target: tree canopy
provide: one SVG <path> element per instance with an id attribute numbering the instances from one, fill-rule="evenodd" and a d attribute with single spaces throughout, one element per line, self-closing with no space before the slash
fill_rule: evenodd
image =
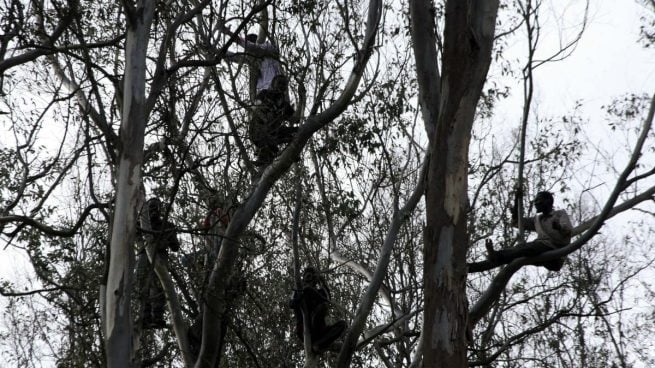
<path id="1" fill-rule="evenodd" d="M 4 249 L 25 255 L 29 283 L 7 277 L 0 285 L 6 306 L 2 322 L 0 351 L 7 364 L 30 367 L 320 367 L 544 367 L 548 366 L 637 367 L 655 364 L 648 337 L 655 332 L 653 308 L 642 303 L 655 292 L 651 280 L 653 257 L 653 145 L 654 90 L 626 90 L 605 98 L 602 108 L 579 99 L 554 112 L 540 106 L 542 70 L 573 56 L 594 20 L 590 1 L 566 5 L 542 0 L 500 1 L 251 1 L 176 1 L 0 0 L 0 231 Z M 260 163 L 248 132 L 254 105 L 251 77 L 262 57 L 247 50 L 240 39 L 251 32 L 275 44 L 288 82 L 297 133 L 270 162 Z M 555 206 L 566 210 L 574 223 L 573 241 L 564 247 L 500 265 L 488 259 L 484 244 L 489 239 L 499 248 L 509 248 L 531 238 L 521 222 L 513 229 L 510 213 L 517 191 L 525 194 L 516 211 L 533 216 L 532 196 L 545 190 L 555 193 Z M 331 291 L 329 320 L 346 320 L 346 332 L 324 353 L 313 352 L 309 336 L 299 342 L 289 301 L 305 266 L 316 267 Z M 162 288 L 166 302 L 165 327 L 149 329 L 142 316 L 148 295 L 144 273 Z M 144 205 L 149 198 L 161 199 L 163 221 L 173 226 L 181 249 L 164 255 L 160 231 L 148 220 Z M 643 16 L 632 41 L 647 49 L 652 46 L 655 2 L 638 0 Z M 549 272 L 536 263 L 567 257 L 561 272 Z"/>

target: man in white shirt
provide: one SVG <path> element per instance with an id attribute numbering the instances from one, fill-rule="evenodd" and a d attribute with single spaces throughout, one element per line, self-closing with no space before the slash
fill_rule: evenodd
<path id="1" fill-rule="evenodd" d="M 251 97 L 253 101 L 252 119 L 249 126 L 249 135 L 255 146 L 258 159 L 256 163 L 263 165 L 270 163 L 279 152 L 278 145 L 290 142 L 297 131 L 297 127 L 283 125 L 284 122 L 289 120 L 294 114 L 294 109 L 290 102 L 288 90 L 288 80 L 283 71 L 283 67 L 279 60 L 279 49 L 271 42 L 266 41 L 261 43 L 257 43 L 257 35 L 249 34 L 245 38 L 238 36 L 236 41 L 244 48 L 245 54 L 228 53 L 226 59 L 230 61 L 245 62 L 249 64 L 250 68 Z M 223 32 L 227 34 L 233 34 L 225 27 Z"/>
<path id="2" fill-rule="evenodd" d="M 522 257 L 535 256 L 547 251 L 563 247 L 570 244 L 571 238 L 572 226 L 569 218 L 567 214 L 564 210 L 554 210 L 553 205 L 554 199 L 552 193 L 545 191 L 538 192 L 533 202 L 537 212 L 541 214 L 533 217 L 522 218 L 525 230 L 534 231 L 537 233 L 537 238 L 530 242 L 524 243 L 512 248 L 497 251 L 493 249 L 492 241 L 487 240 L 485 244 L 491 261 L 498 264 L 503 264 L 508 263 L 517 258 Z M 551 261 L 542 262 L 535 265 L 543 266 L 552 271 L 558 271 L 563 267 L 565 257 Z M 518 226 L 518 212 L 516 203 L 512 210 L 512 226 Z M 517 192 L 517 203 L 521 198 L 521 193 Z"/>

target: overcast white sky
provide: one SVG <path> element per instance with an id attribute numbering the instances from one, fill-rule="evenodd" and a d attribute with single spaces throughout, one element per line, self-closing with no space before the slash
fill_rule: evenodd
<path id="1" fill-rule="evenodd" d="M 588 24 L 581 40 L 571 56 L 561 61 L 544 64 L 535 70 L 535 91 L 533 101 L 533 117 L 558 117 L 570 114 L 578 101 L 582 103 L 582 108 L 577 113 L 587 124 L 583 134 L 593 144 L 609 152 L 607 156 L 619 167 L 624 164 L 627 147 L 615 132 L 608 127 L 607 115 L 602 107 L 611 103 L 613 99 L 628 93 L 651 95 L 655 93 L 655 50 L 643 47 L 639 40 L 640 25 L 644 23 L 641 19 L 647 13 L 646 9 L 635 0 L 593 0 L 590 4 Z M 552 55 L 553 51 L 558 49 L 559 44 L 570 40 L 580 28 L 584 0 L 548 0 L 541 20 L 543 29 L 537 58 Z M 512 96 L 498 105 L 496 121 L 508 123 L 518 128 L 521 116 L 522 98 L 522 85 L 518 83 L 511 86 Z M 507 59 L 525 59 L 526 45 L 521 42 L 509 45 L 504 54 Z M 616 177 L 598 178 L 597 182 L 605 182 L 604 191 L 611 189 Z M 582 159 L 590 162 L 595 159 L 595 151 L 588 150 L 590 156 Z"/>
<path id="2" fill-rule="evenodd" d="M 588 26 L 581 41 L 572 55 L 563 61 L 545 64 L 535 71 L 536 87 L 535 101 L 543 110 L 565 112 L 570 111 L 576 100 L 583 100 L 586 112 L 593 113 L 617 95 L 626 92 L 655 92 L 655 54 L 652 49 L 643 48 L 637 41 L 639 37 L 640 18 L 644 15 L 644 8 L 633 0 L 592 0 L 590 6 Z M 548 12 L 551 16 L 542 20 L 545 27 L 542 51 L 537 56 L 544 56 L 557 47 L 560 39 L 570 39 L 571 34 L 578 30 L 580 22 L 579 13 L 584 1 L 580 0 L 566 1 L 552 0 L 554 10 Z M 524 55 L 525 46 L 516 43 L 508 48 L 506 54 Z M 516 91 L 520 95 L 520 86 L 516 85 Z M 560 6 L 565 3 L 572 4 L 567 7 Z"/>
<path id="3" fill-rule="evenodd" d="M 640 18 L 644 15 L 644 8 L 632 0 L 598 0 L 592 1 L 588 28 L 579 46 L 570 58 L 561 63 L 553 63 L 546 66 L 539 73 L 539 88 L 548 92 L 547 106 L 570 106 L 572 100 L 583 99 L 590 107 L 606 104 L 611 97 L 624 92 L 655 92 L 655 55 L 652 49 L 646 49 L 636 42 L 639 37 Z M 574 2 L 583 3 L 579 0 Z"/>

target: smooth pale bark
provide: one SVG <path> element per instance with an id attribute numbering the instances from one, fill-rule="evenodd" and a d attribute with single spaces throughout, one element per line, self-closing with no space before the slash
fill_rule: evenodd
<path id="1" fill-rule="evenodd" d="M 321 253 L 333 261 L 348 268 L 364 277 L 369 283 L 373 282 L 374 274 L 364 266 L 350 259 L 345 257 L 337 250 L 333 250 L 328 254 L 325 252 Z M 389 306 L 389 311 L 392 316 L 399 316 L 404 315 L 402 311 L 396 307 L 395 308 L 396 303 L 391 295 L 389 288 L 385 285 L 381 284 L 378 291 L 378 296 L 384 300 Z"/>
<path id="2" fill-rule="evenodd" d="M 122 116 L 115 205 L 112 228 L 106 298 L 106 323 L 105 327 L 107 363 L 108 367 L 124 368 L 132 366 L 134 354 L 132 338 L 133 334 L 130 307 L 134 262 L 133 246 L 135 238 L 138 209 L 139 190 L 141 183 L 141 169 L 143 158 L 143 147 L 145 127 L 145 67 L 148 38 L 155 2 L 151 0 L 145 0 L 138 3 L 138 9 L 126 8 L 128 23 L 126 46 L 126 62 L 124 80 L 124 100 Z"/>
<path id="3" fill-rule="evenodd" d="M 498 1 L 450 1 L 446 5 L 442 74 L 439 86 L 429 80 L 437 75 L 434 65 L 419 69 L 418 63 L 425 65 L 429 61 L 420 55 L 435 55 L 436 51 L 425 52 L 437 46 L 431 43 L 432 36 L 419 36 L 418 24 L 413 25 L 412 36 L 415 41 L 414 47 L 417 64 L 417 77 L 422 98 L 423 118 L 437 120 L 425 122 L 429 136 L 431 157 L 426 180 L 426 227 L 424 235 L 424 282 L 425 304 L 423 334 L 423 365 L 427 367 L 467 367 L 468 308 L 466 296 L 466 254 L 468 246 L 467 220 L 467 188 L 468 150 L 476 108 L 490 63 Z M 412 5 L 412 16 L 416 17 L 432 7 L 431 1 L 415 1 Z M 432 32 L 432 23 L 422 25 L 423 32 Z M 438 106 L 433 101 L 435 94 L 439 100 Z M 440 88 L 436 92 L 425 88 Z"/>

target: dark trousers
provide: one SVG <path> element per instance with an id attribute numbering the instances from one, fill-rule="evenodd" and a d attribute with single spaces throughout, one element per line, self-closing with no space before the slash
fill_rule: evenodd
<path id="1" fill-rule="evenodd" d="M 279 152 L 279 145 L 291 142 L 297 131 L 297 127 L 286 126 L 282 125 L 291 118 L 295 110 L 286 99 L 283 92 L 271 90 L 263 90 L 258 95 L 256 104 L 253 109 L 252 114 L 252 119 L 249 126 L 249 136 L 256 148 L 256 153 L 259 161 L 263 163 L 270 163 Z"/>
<path id="2" fill-rule="evenodd" d="M 493 256 L 494 261 L 504 264 L 511 262 L 514 259 L 522 257 L 527 257 L 536 256 L 548 251 L 560 248 L 547 240 L 536 240 L 534 241 L 525 243 L 511 248 L 495 251 L 494 258 Z M 542 266 L 551 271 L 558 271 L 562 268 L 565 258 L 560 258 L 555 260 L 543 262 L 537 262 L 533 265 Z"/>
<path id="3" fill-rule="evenodd" d="M 137 283 L 143 304 L 143 308 L 142 321 L 145 328 L 159 328 L 165 325 L 164 315 L 166 303 L 165 293 L 146 255 L 145 250 L 138 255 L 136 266 L 137 278 Z M 165 255 L 160 255 L 160 257 L 165 257 Z"/>

